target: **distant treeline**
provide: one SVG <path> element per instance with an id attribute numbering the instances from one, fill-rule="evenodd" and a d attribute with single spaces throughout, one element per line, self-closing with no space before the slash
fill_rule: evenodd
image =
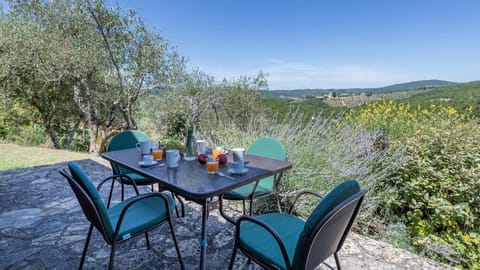
<path id="1" fill-rule="evenodd" d="M 330 93 L 333 93 L 337 95 L 346 94 L 369 93 L 375 94 L 378 93 L 413 90 L 422 89 L 452 85 L 457 84 L 454 82 L 439 80 L 420 80 L 422 81 L 417 81 L 398 84 L 377 88 L 360 88 L 338 89 L 306 89 L 284 90 L 277 90 L 261 91 L 267 96 L 271 95 L 275 96 L 296 97 L 308 97 L 322 95 Z"/>

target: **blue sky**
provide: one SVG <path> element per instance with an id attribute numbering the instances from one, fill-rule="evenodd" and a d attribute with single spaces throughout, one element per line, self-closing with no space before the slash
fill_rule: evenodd
<path id="1" fill-rule="evenodd" d="M 219 79 L 224 77 L 233 78 L 242 75 L 252 75 L 261 70 L 269 74 L 268 79 L 270 89 L 322 88 L 375 87 L 416 80 L 438 79 L 462 82 L 480 80 L 480 1 L 428 0 L 320 0 L 316 1 L 256 0 L 229 1 L 211 0 L 200 1 L 166 0 L 124 0 L 119 2 L 122 7 L 135 9 L 148 25 L 161 33 L 187 57 L 191 64 Z"/>
<path id="2" fill-rule="evenodd" d="M 111 3 L 116 2 L 124 8 L 134 8 L 147 25 L 161 34 L 178 48 L 179 52 L 188 58 L 190 64 L 220 79 L 225 78 L 236 78 L 242 75 L 253 75 L 262 70 L 268 74 L 269 89 L 324 88 L 379 87 L 413 80 L 438 79 L 460 82 L 480 80 L 480 1 L 476 0 L 314 0 L 309 1 L 261 0 L 107 0 Z"/>

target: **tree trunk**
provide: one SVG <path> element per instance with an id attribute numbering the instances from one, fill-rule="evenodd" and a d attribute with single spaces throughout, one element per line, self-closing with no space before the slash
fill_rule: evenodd
<path id="1" fill-rule="evenodd" d="M 55 149 L 59 149 L 61 148 L 60 144 L 56 135 L 56 133 L 53 128 L 50 124 L 49 124 L 45 126 L 45 130 L 47 134 L 48 134 L 51 139 L 52 142 Z"/>
<path id="2" fill-rule="evenodd" d="M 92 153 L 99 153 L 100 143 L 98 143 L 98 125 L 89 121 L 89 131 L 90 135 L 89 152 Z"/>
<path id="3" fill-rule="evenodd" d="M 90 78 L 89 75 L 87 79 L 80 79 L 74 87 L 74 100 L 75 102 L 83 113 L 88 124 L 90 137 L 89 150 L 90 153 L 99 153 L 100 149 L 101 141 L 101 136 L 99 136 L 99 127 L 101 122 L 98 118 L 94 107 L 94 103 L 91 99 L 89 82 Z"/>

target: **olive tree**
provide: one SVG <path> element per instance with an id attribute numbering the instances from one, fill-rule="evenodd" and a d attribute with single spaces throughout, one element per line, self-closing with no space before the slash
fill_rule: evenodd
<path id="1" fill-rule="evenodd" d="M 41 114 L 51 112 L 67 119 L 69 114 L 48 103 L 56 100 L 51 97 L 66 99 L 58 102 L 68 110 L 81 110 L 90 135 L 89 151 L 98 152 L 102 150 L 107 140 L 119 130 L 138 128 L 133 112 L 140 96 L 154 89 L 167 89 L 173 87 L 185 78 L 185 60 L 159 35 L 149 30 L 132 10 L 127 12 L 118 7 L 106 7 L 104 0 L 72 0 L 36 1 L 18 0 L 10 1 L 11 9 L 5 17 L 6 24 L 2 24 L 2 36 L 8 36 L 8 46 L 2 43 L 0 47 L 0 61 L 9 63 L 0 78 L 4 83 L 4 90 L 15 94 L 23 103 L 33 105 L 28 101 L 34 99 L 43 106 L 38 109 Z M 30 75 L 39 71 L 44 71 L 44 75 L 33 80 Z M 51 93 L 50 97 L 43 99 L 36 98 L 32 91 L 42 95 Z M 29 33 L 33 38 L 23 36 L 23 32 Z M 31 61 L 32 54 L 39 61 Z M 27 42 L 29 46 L 21 46 Z M 33 89 L 25 93 L 25 89 Z"/>
<path id="2" fill-rule="evenodd" d="M 46 132 L 50 137 L 54 146 L 59 149 L 60 145 L 55 131 L 55 127 L 69 121 L 70 118 L 80 115 L 76 109 L 72 99 L 73 95 L 68 90 L 71 86 L 65 71 L 69 67 L 64 67 L 73 62 L 72 56 L 65 44 L 65 40 L 56 33 L 57 29 L 56 25 L 43 22 L 39 19 L 49 13 L 49 9 L 44 9 L 42 13 L 33 12 L 38 3 L 32 2 L 30 6 L 21 6 L 25 10 L 29 10 L 28 14 L 19 11 L 19 7 L 14 5 L 7 17 L 3 17 L 0 26 L 0 67 L 0 81 L 4 97 L 22 105 L 26 109 L 32 111 L 29 115 L 30 121 L 35 122 L 39 118 L 44 127 Z"/>
<path id="3" fill-rule="evenodd" d="M 98 125 L 97 113 L 92 113 L 92 108 L 86 99 L 79 99 L 79 103 L 90 122 L 91 136 L 100 136 L 103 142 L 114 134 L 115 130 L 122 129 L 136 129 L 137 125 L 133 113 L 139 97 L 153 87 L 160 88 L 167 88 L 178 82 L 177 80 L 183 76 L 184 64 L 184 59 L 177 54 L 160 36 L 149 31 L 132 10 L 127 14 L 123 14 L 120 9 L 106 9 L 101 1 L 92 2 L 87 1 L 82 7 L 88 17 L 95 28 L 100 38 L 100 46 L 106 53 L 104 60 L 107 74 L 111 74 L 110 81 L 104 85 L 114 89 L 115 94 L 107 96 L 111 98 L 107 104 L 112 104 L 110 111 L 105 111 L 104 122 L 103 126 Z M 76 87 L 86 93 L 91 91 L 90 87 L 92 84 L 90 80 L 84 78 Z M 117 124 L 113 124 L 116 119 L 120 120 Z M 100 149 L 104 146 L 100 144 Z"/>

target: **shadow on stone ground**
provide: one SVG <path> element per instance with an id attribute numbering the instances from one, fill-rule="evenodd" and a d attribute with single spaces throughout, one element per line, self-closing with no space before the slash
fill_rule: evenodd
<path id="1" fill-rule="evenodd" d="M 4 172 L 0 172 L 0 269 L 74 269 L 78 267 L 89 224 L 84 216 L 74 195 L 66 181 L 57 171 L 66 167 L 66 163 L 57 164 Z M 339 255 L 344 269 L 449 269 L 449 267 L 392 247 L 386 244 L 351 233 Z M 149 234 L 152 248 L 147 251 L 145 238 L 140 236 L 119 245 L 116 252 L 115 261 L 115 269 L 179 269 L 178 261 L 168 225 L 164 224 Z M 207 224 L 207 269 L 227 269 L 234 243 L 233 236 L 234 227 L 228 223 L 214 210 L 210 214 Z M 187 202 L 186 217 L 174 219 L 175 227 L 181 250 L 187 269 L 198 269 L 199 261 L 199 241 L 201 218 L 200 207 L 194 203 Z M 87 254 L 84 269 L 103 269 L 107 267 L 110 249 L 98 232 L 94 231 Z M 78 161 L 95 183 L 111 174 L 110 166 L 99 157 Z M 247 264 L 246 259 L 240 254 L 236 258 L 235 269 L 260 269 L 255 264 Z M 330 264 L 334 265 L 333 260 L 329 259 Z"/>

